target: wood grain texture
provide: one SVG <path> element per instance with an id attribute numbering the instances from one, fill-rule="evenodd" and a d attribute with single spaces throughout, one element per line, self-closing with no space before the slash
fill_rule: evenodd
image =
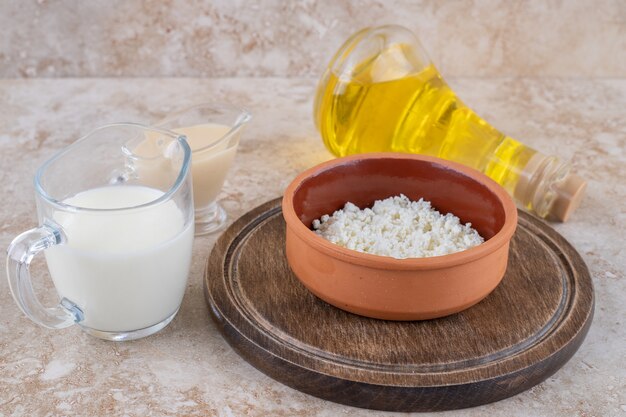
<path id="1" fill-rule="evenodd" d="M 275 199 L 253 210 L 234 223 L 218 240 L 207 262 L 205 278 L 205 293 L 211 314 L 228 342 L 245 359 L 264 373 L 296 389 L 324 399 L 353 406 L 392 411 L 433 411 L 470 407 L 510 397 L 537 384 L 558 370 L 576 351 L 584 339 L 592 320 L 594 303 L 592 283 L 584 261 L 565 239 L 540 220 L 524 212 L 519 213 L 519 226 L 513 239 L 507 272 L 501 284 L 481 303 L 458 314 L 435 320 L 404 322 L 385 321 L 361 317 L 336 308 L 320 300 L 305 289 L 289 269 L 284 252 L 285 225 L 280 210 L 280 199 Z"/>

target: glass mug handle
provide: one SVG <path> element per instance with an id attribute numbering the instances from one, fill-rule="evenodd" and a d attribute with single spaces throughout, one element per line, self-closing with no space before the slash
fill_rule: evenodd
<path id="1" fill-rule="evenodd" d="M 64 328 L 83 320 L 83 313 L 78 306 L 65 298 L 60 301 L 59 305 L 49 308 L 43 306 L 35 295 L 32 284 L 30 270 L 30 264 L 34 256 L 51 246 L 63 244 L 65 239 L 60 228 L 46 224 L 25 232 L 16 237 L 11 243 L 7 250 L 7 275 L 11 292 L 20 309 L 34 322 L 48 328 L 55 329 Z"/>

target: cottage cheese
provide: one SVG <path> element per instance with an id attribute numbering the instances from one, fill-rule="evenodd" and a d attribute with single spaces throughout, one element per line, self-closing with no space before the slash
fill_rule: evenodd
<path id="1" fill-rule="evenodd" d="M 314 220 L 312 225 L 315 233 L 334 243 L 346 248 L 366 253 L 403 259 L 438 256 L 462 251 L 483 243 L 484 239 L 471 227 L 471 223 L 461 224 L 459 218 L 450 213 L 443 215 L 433 208 L 430 202 L 422 199 L 416 202 L 410 200 L 403 195 L 376 201 L 372 207 L 361 210 L 349 201 L 343 208 L 330 215 L 324 215 L 319 219 Z"/>

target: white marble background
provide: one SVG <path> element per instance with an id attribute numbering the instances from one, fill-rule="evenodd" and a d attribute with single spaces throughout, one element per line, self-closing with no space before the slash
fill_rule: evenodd
<path id="1" fill-rule="evenodd" d="M 365 26 L 393 23 L 405 25 L 417 33 L 434 61 L 445 76 L 481 77 L 519 76 L 524 77 L 626 77 L 626 0 L 558 0 L 536 1 L 512 0 L 354 0 L 250 1 L 238 0 L 191 1 L 185 0 L 112 0 L 108 1 L 54 0 L 36 0 L 12 1 L 5 0 L 0 3 L 0 77 L 107 77 L 114 76 L 239 77 L 244 76 L 277 77 L 318 76 L 333 53 L 351 33 Z"/>
<path id="2" fill-rule="evenodd" d="M 569 223 L 551 225 L 575 246 L 588 265 L 594 281 L 596 300 L 595 319 L 584 343 L 571 361 L 546 381 L 517 396 L 481 407 L 425 416 L 492 417 L 626 417 L 626 244 L 626 0 L 527 0 L 266 1 L 0 0 L 0 248 L 6 248 L 15 235 L 37 224 L 31 179 L 37 167 L 54 153 L 97 125 L 124 120 L 149 123 L 196 101 L 223 100 L 247 106 L 254 115 L 220 198 L 232 221 L 257 205 L 280 195 L 288 182 L 299 172 L 330 157 L 312 123 L 311 103 L 316 81 L 333 52 L 354 31 L 369 24 L 398 23 L 415 30 L 440 70 L 465 102 L 503 132 L 545 152 L 573 162 L 574 170 L 590 182 L 587 196 Z M 108 343 L 86 336 L 76 326 L 62 331 L 48 331 L 27 320 L 11 299 L 0 255 L 0 416 L 200 415 L 205 416 L 396 416 L 329 403 L 293 390 L 254 370 L 225 342 L 208 316 L 202 290 L 204 261 L 217 236 L 196 239 L 192 269 L 183 306 L 172 324 L 157 335 L 131 343 Z M 41 278 L 35 288 L 53 304 L 55 296 L 41 257 L 34 269 Z"/>

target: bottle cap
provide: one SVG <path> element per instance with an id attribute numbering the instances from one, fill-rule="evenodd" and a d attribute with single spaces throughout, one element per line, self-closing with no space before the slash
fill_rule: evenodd
<path id="1" fill-rule="evenodd" d="M 559 184 L 555 187 L 556 195 L 555 199 L 549 210 L 549 216 L 559 221 L 566 222 L 571 214 L 572 214 L 581 203 L 587 185 L 586 181 L 579 176 L 574 174 L 570 174 Z"/>

